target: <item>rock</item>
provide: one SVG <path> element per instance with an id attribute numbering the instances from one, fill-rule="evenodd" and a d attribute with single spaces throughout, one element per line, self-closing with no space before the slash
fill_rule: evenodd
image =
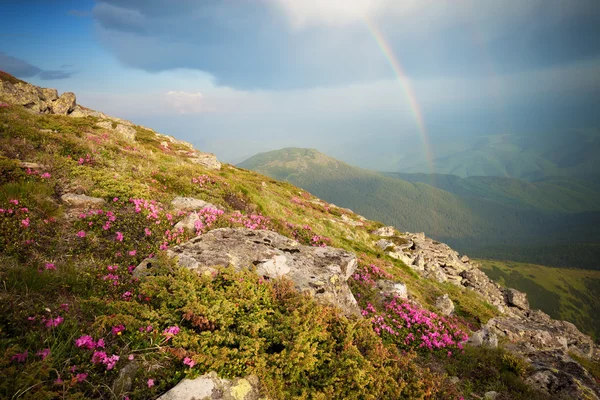
<path id="1" fill-rule="evenodd" d="M 257 376 L 250 376 L 243 378 L 236 378 L 232 380 L 219 378 L 215 372 L 211 372 L 193 379 L 185 379 L 157 399 L 162 400 L 260 400 L 260 385 Z"/>
<path id="2" fill-rule="evenodd" d="M 118 395 L 127 392 L 131 389 L 132 383 L 138 371 L 139 367 L 138 362 L 132 361 L 119 370 L 119 374 L 113 383 L 112 387 L 112 391 Z"/>
<path id="3" fill-rule="evenodd" d="M 459 383 L 461 379 L 456 376 L 451 376 L 448 378 L 451 383 L 455 385 Z"/>
<path id="4" fill-rule="evenodd" d="M 498 393 L 494 391 L 487 391 L 489 392 L 485 392 L 483 398 L 485 400 L 495 400 L 498 395 Z"/>
<path id="5" fill-rule="evenodd" d="M 212 204 L 202 200 L 190 197 L 178 197 L 180 196 L 174 198 L 171 202 L 172 208 L 176 211 L 186 211 L 199 210 L 205 208 L 209 208 L 220 209 L 220 208 Z"/>
<path id="6" fill-rule="evenodd" d="M 208 271 L 215 266 L 232 266 L 238 270 L 255 267 L 258 274 L 268 279 L 284 276 L 294 282 L 298 290 L 309 292 L 318 301 L 340 307 L 347 315 L 359 315 L 359 308 L 347 284 L 347 280 L 354 272 L 357 266 L 356 256 L 341 249 L 305 246 L 272 231 L 260 230 L 253 231 L 245 228 L 224 228 L 210 231 L 168 251 L 169 257 L 178 257 L 178 264 L 201 273 Z M 134 276 L 141 277 L 150 272 L 146 263 L 142 262 L 134 271 Z"/>
<path id="7" fill-rule="evenodd" d="M 48 106 L 44 99 L 44 95 L 41 89 L 35 86 L 29 84 L 18 82 L 20 83 L 13 84 L 7 81 L 0 80 L 0 96 L 4 98 L 8 103 L 24 106 L 36 112 L 42 113 L 48 111 Z"/>
<path id="8" fill-rule="evenodd" d="M 105 200 L 100 198 L 93 197 L 71 193 L 68 193 L 61 196 L 61 200 L 68 205 L 74 208 L 84 208 L 88 209 L 96 207 L 100 207 L 105 204 Z"/>
<path id="9" fill-rule="evenodd" d="M 342 221 L 351 226 L 362 226 L 363 224 L 362 222 L 353 220 L 345 214 L 342 214 L 341 217 Z"/>
<path id="10" fill-rule="evenodd" d="M 464 255 L 460 258 L 461 262 L 466 263 L 468 263 L 470 260 L 468 256 Z"/>
<path id="11" fill-rule="evenodd" d="M 526 294 L 519 291 L 515 289 L 510 288 L 505 290 L 507 305 L 518 307 L 523 310 L 528 310 L 529 306 Z"/>
<path id="12" fill-rule="evenodd" d="M 444 294 L 444 295 L 437 298 L 435 303 L 435 307 L 439 310 L 441 314 L 447 316 L 451 315 L 454 311 L 455 307 L 454 304 L 447 294 Z"/>
<path id="13" fill-rule="evenodd" d="M 496 348 L 498 345 L 498 339 L 496 333 L 491 332 L 486 326 L 478 331 L 473 333 L 466 342 L 468 344 L 472 346 L 477 347 L 483 346 L 485 347 Z"/>
<path id="14" fill-rule="evenodd" d="M 391 237 L 395 235 L 395 228 L 392 226 L 386 226 L 388 227 L 383 227 L 376 230 L 371 233 L 378 236 L 387 237 Z"/>
<path id="15" fill-rule="evenodd" d="M 385 297 L 392 297 L 396 296 L 402 299 L 408 299 L 408 291 L 407 287 L 404 283 L 389 281 L 391 280 L 379 280 L 376 282 L 381 294 Z"/>
<path id="16" fill-rule="evenodd" d="M 65 115 L 74 110 L 76 103 L 76 98 L 74 93 L 70 92 L 65 92 L 57 99 L 51 104 L 51 108 L 54 114 Z"/>
<path id="17" fill-rule="evenodd" d="M 121 124 L 117 124 L 115 130 L 120 134 L 127 140 L 131 141 L 135 141 L 136 135 L 136 130 L 134 127 Z"/>
<path id="18" fill-rule="evenodd" d="M 28 162 L 20 161 L 19 164 L 20 167 L 23 168 L 34 170 L 43 170 L 49 168 L 45 165 L 44 165 L 37 163 Z"/>
<path id="19" fill-rule="evenodd" d="M 192 212 L 185 217 L 174 225 L 174 229 L 182 229 L 189 231 L 196 232 L 196 228 L 195 225 L 197 221 L 202 221 L 201 217 L 196 212 Z"/>
<path id="20" fill-rule="evenodd" d="M 59 98 L 57 90 L 52 88 L 42 88 L 41 91 L 43 100 L 47 102 L 51 102 L 56 100 Z"/>
<path id="21" fill-rule="evenodd" d="M 219 170 L 221 169 L 221 163 L 217 160 L 215 155 L 207 153 L 203 153 L 198 151 L 195 151 L 192 157 L 189 159 L 192 163 L 201 165 L 208 169 Z"/>
<path id="22" fill-rule="evenodd" d="M 102 121 L 98 121 L 95 125 L 100 128 L 104 129 L 111 130 L 113 129 L 112 122 L 107 120 L 100 120 Z"/>

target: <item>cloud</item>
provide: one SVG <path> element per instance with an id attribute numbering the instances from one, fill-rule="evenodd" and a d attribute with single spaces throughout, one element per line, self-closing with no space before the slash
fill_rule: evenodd
<path id="1" fill-rule="evenodd" d="M 13 75 L 20 78 L 27 78 L 32 77 L 40 73 L 42 70 L 39 68 L 30 64 L 24 60 L 14 57 L 8 55 L 0 51 L 0 69 Z"/>
<path id="2" fill-rule="evenodd" d="M 191 93 L 180 91 L 170 91 L 166 93 L 166 100 L 169 105 L 181 114 L 203 112 L 207 111 L 205 104 L 203 102 L 203 95 L 199 92 L 195 93 Z"/>
<path id="3" fill-rule="evenodd" d="M 391 78 L 394 74 L 380 46 L 387 46 L 411 78 L 464 77 L 511 73 L 590 59 L 600 55 L 600 43 L 596 39 L 600 33 L 600 4 L 594 0 L 545 0 L 490 2 L 463 0 L 459 3 L 440 0 L 430 2 L 385 0 L 266 0 L 259 2 L 184 1 L 166 4 L 156 0 L 99 0 L 93 11 L 99 35 L 104 46 L 127 66 L 153 72 L 184 68 L 201 70 L 213 75 L 219 84 L 242 89 L 289 89 L 353 83 Z M 373 26 L 380 30 L 387 43 L 383 43 L 374 35 Z"/>
<path id="4" fill-rule="evenodd" d="M 9 73 L 19 78 L 31 78 L 37 76 L 43 80 L 57 80 L 66 79 L 72 76 L 76 72 L 63 70 L 43 70 L 36 66 L 32 65 L 26 61 L 6 54 L 0 51 L 0 69 Z"/>

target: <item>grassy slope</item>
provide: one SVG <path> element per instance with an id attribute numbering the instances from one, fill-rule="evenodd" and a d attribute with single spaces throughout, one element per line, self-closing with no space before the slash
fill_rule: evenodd
<path id="1" fill-rule="evenodd" d="M 576 269 L 554 268 L 532 264 L 491 260 L 479 260 L 481 264 L 481 269 L 492 279 L 502 285 L 515 288 L 527 293 L 530 304 L 533 308 L 541 309 L 556 319 L 567 320 L 577 325 L 580 329 L 596 338 L 600 337 L 600 322 L 597 317 L 600 313 L 600 271 L 589 271 Z"/>
<path id="2" fill-rule="evenodd" d="M 297 187 L 227 165 L 219 173 L 191 163 L 174 148 L 164 149 L 153 132 L 137 127 L 137 143 L 132 144 L 95 126 L 96 119 L 33 114 L 19 107 L 0 107 L 0 282 L 0 397 L 45 398 L 112 398 L 116 395 L 153 399 L 182 379 L 214 370 L 224 377 L 257 374 L 271 398 L 451 398 L 498 389 L 511 399 L 547 398 L 528 389 L 501 349 L 492 353 L 474 349 L 450 359 L 443 355 L 415 353 L 393 337 L 379 338 L 366 320 L 347 319 L 337 311 L 318 305 L 291 289 L 285 281 L 265 282 L 254 274 L 224 270 L 215 278 L 197 276 L 164 260 L 161 248 L 189 238 L 188 233 L 174 235 L 167 205 L 176 195 L 193 196 L 221 206 L 226 211 L 211 227 L 238 226 L 239 215 L 262 214 L 269 228 L 308 244 L 314 235 L 329 238 L 328 244 L 352 251 L 360 255 L 360 271 L 367 273 L 374 264 L 393 279 L 406 283 L 415 299 L 430 309 L 436 296 L 447 292 L 457 305 L 460 326 L 477 326 L 497 313 L 472 292 L 422 279 L 397 260 L 388 259 L 375 246 L 369 232 L 381 224 L 367 221 L 361 228 L 341 222 L 344 211 L 314 203 L 317 199 Z M 69 219 L 58 197 L 72 191 L 106 199 L 102 212 Z M 138 282 L 130 277 L 126 267 L 139 263 L 149 253 L 159 254 L 157 274 Z M 82 334 L 105 340 L 104 347 L 95 349 L 120 358 L 109 368 L 110 362 L 98 355 L 95 362 L 90 349 L 75 344 Z M 351 284 L 363 308 L 369 300 L 379 308 L 373 287 L 357 281 Z M 127 364 L 134 365 L 131 388 L 120 387 L 118 376 Z M 22 169 L 19 160 L 42 164 L 44 176 Z M 457 387 L 443 377 L 444 370 L 463 378 Z M 152 200 L 137 212 L 128 198 Z M 484 363 L 488 368 L 478 373 L 469 370 L 472 363 Z M 176 325 L 182 330 L 171 338 L 165 331 Z M 191 179 L 200 175 L 209 182 L 200 186 Z M 193 369 L 183 363 L 186 357 L 196 362 Z"/>
<path id="3" fill-rule="evenodd" d="M 532 254 L 529 247 L 519 247 L 545 244 L 569 246 L 575 243 L 600 241 L 594 222 L 600 219 L 598 208 L 600 193 L 595 186 L 557 180 L 539 183 L 529 183 L 511 179 L 495 178 L 474 178 L 466 180 L 450 176 L 439 176 L 439 188 L 415 180 L 423 177 L 413 176 L 413 182 L 381 175 L 374 172 L 354 167 L 326 156 L 314 150 L 300 149 L 285 149 L 256 155 L 239 165 L 298 185 L 327 200 L 352 209 L 370 218 L 377 219 L 407 231 L 420 231 L 452 245 L 462 252 L 473 253 L 486 257 L 487 251 L 504 259 L 513 259 Z M 562 256 L 567 255 L 565 261 L 556 256 L 557 264 L 562 267 L 565 263 L 591 269 L 597 268 L 597 247 L 584 244 L 586 251 L 561 252 Z"/>

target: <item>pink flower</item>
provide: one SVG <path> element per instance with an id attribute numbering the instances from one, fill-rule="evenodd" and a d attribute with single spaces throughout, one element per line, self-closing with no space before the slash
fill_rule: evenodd
<path id="1" fill-rule="evenodd" d="M 130 361 L 134 360 L 134 356 L 135 355 L 131 354 L 128 356 L 128 360 Z"/>
<path id="2" fill-rule="evenodd" d="M 116 232 L 116 240 L 120 242 L 122 242 L 124 237 L 122 232 Z"/>
<path id="3" fill-rule="evenodd" d="M 83 335 L 76 340 L 76 345 L 78 348 L 82 348 L 93 349 L 96 347 L 96 344 L 91 336 L 87 335 Z"/>
<path id="4" fill-rule="evenodd" d="M 132 250 L 127 253 L 131 256 L 135 256 L 137 253 L 137 251 L 136 250 Z"/>
<path id="5" fill-rule="evenodd" d="M 50 178 L 51 176 L 50 174 L 46 172 L 47 173 L 43 173 L 41 176 L 41 178 L 46 179 Z"/>
<path id="6" fill-rule="evenodd" d="M 36 353 L 36 355 L 40 356 L 42 359 L 43 360 L 50 354 L 50 350 L 51 349 L 47 348 Z"/>
<path id="7" fill-rule="evenodd" d="M 18 205 L 19 203 L 20 202 L 16 199 L 11 199 L 13 200 L 9 200 L 9 203 L 11 203 L 15 205 Z"/>
<path id="8" fill-rule="evenodd" d="M 122 298 L 126 300 L 130 300 L 131 299 L 133 295 L 132 292 L 128 291 L 127 290 L 124 294 L 123 292 Z"/>
<path id="9" fill-rule="evenodd" d="M 104 361 L 107 357 L 107 354 L 103 351 L 95 351 L 92 356 L 91 361 L 94 364 L 98 364 L 104 362 Z"/>
<path id="10" fill-rule="evenodd" d="M 77 236 L 81 238 L 86 237 L 86 232 L 84 231 L 79 231 L 77 234 Z"/>
<path id="11" fill-rule="evenodd" d="M 167 338 L 167 340 L 171 339 L 172 337 L 176 335 L 180 332 L 180 328 L 177 326 L 170 326 L 163 331 L 163 335 Z"/>
<path id="12" fill-rule="evenodd" d="M 118 202 L 119 198 L 118 200 L 118 197 L 114 197 L 113 200 L 113 202 Z"/>
<path id="13" fill-rule="evenodd" d="M 185 357 L 183 361 L 183 364 L 189 366 L 189 368 L 191 368 L 195 365 L 195 361 L 194 361 L 188 357 Z"/>
<path id="14" fill-rule="evenodd" d="M 103 338 L 100 338 L 96 344 L 96 348 L 104 348 L 105 346 L 105 342 Z"/>
<path id="15" fill-rule="evenodd" d="M 147 383 L 148 387 L 149 388 L 153 387 L 155 384 L 154 379 L 148 379 Z"/>
<path id="16" fill-rule="evenodd" d="M 121 335 L 122 332 L 125 331 L 125 326 L 122 324 L 120 324 L 120 325 L 112 327 L 112 329 L 111 331 L 114 336 L 119 335 Z"/>
<path id="17" fill-rule="evenodd" d="M 55 264 L 53 263 L 46 263 L 45 266 L 46 270 L 56 270 Z"/>
<path id="18" fill-rule="evenodd" d="M 61 324 L 64 320 L 64 318 L 60 316 L 57 316 L 57 317 L 53 319 L 51 317 L 50 319 L 46 321 L 46 327 L 50 328 L 51 327 L 56 327 Z"/>
<path id="19" fill-rule="evenodd" d="M 145 228 L 144 231 L 146 236 L 150 236 L 152 235 L 152 231 L 148 228 Z"/>
<path id="20" fill-rule="evenodd" d="M 27 218 L 21 221 L 21 224 L 25 227 L 29 227 L 30 223 L 29 217 L 27 217 Z"/>
<path id="21" fill-rule="evenodd" d="M 80 373 L 76 375 L 76 378 L 78 382 L 82 382 L 83 381 L 87 378 L 88 374 L 86 373 Z"/>
<path id="22" fill-rule="evenodd" d="M 26 350 L 25 352 L 16 354 L 13 357 L 12 355 L 11 361 L 14 361 L 22 363 L 25 362 L 28 356 L 28 351 Z"/>

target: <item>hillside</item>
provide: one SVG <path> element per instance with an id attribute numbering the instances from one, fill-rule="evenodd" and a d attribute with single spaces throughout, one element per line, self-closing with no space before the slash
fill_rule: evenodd
<path id="1" fill-rule="evenodd" d="M 433 159 L 432 163 L 420 162 L 407 158 L 396 165 L 396 171 L 404 173 L 434 173 L 456 175 L 461 177 L 480 176 L 493 176 L 517 178 L 527 180 L 536 180 L 542 178 L 560 176 L 586 180 L 596 183 L 600 182 L 600 162 L 597 155 L 600 150 L 600 131 L 569 131 L 560 133 L 496 135 L 467 141 L 463 140 L 460 144 L 439 142 L 434 144 L 433 153 L 442 155 Z"/>
<path id="2" fill-rule="evenodd" d="M 512 259 L 558 266 L 576 266 L 589 269 L 597 269 L 599 233 L 596 227 L 600 219 L 598 208 L 600 193 L 597 186 L 581 182 L 553 179 L 537 182 L 527 182 L 506 178 L 476 178 L 462 179 L 454 176 L 438 175 L 431 177 L 424 175 L 381 174 L 355 167 L 329 157 L 315 150 L 303 149 L 285 149 L 257 155 L 238 165 L 295 184 L 326 200 L 407 231 L 422 231 L 438 240 L 446 242 L 463 252 L 486 258 Z M 542 247 L 544 251 L 531 251 Z"/>
<path id="3" fill-rule="evenodd" d="M 525 294 L 493 283 L 474 263 L 445 245 L 420 234 L 404 233 L 331 204 L 291 184 L 223 163 L 175 138 L 78 105 L 74 94 L 39 88 L 0 74 L 0 375 L 0 397 L 34 399 L 190 399 L 197 398 L 251 400 L 264 399 L 540 399 L 599 398 L 600 349 L 592 339 L 567 322 L 554 320 L 539 310 L 530 309 Z M 407 184 L 413 196 L 441 190 L 421 184 Z M 344 164 L 330 164 L 314 153 L 323 170 L 345 168 Z M 430 213 L 423 204 L 417 212 Z"/>

